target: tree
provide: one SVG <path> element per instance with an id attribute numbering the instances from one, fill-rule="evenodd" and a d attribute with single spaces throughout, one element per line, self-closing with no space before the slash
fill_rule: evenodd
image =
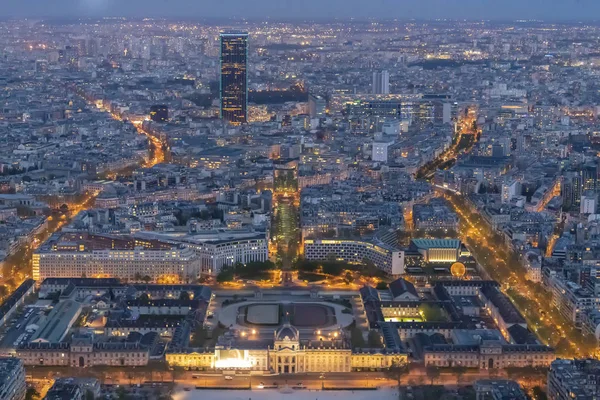
<path id="1" fill-rule="evenodd" d="M 153 279 L 150 276 L 146 275 L 142 277 L 141 280 L 147 284 Z"/>
<path id="2" fill-rule="evenodd" d="M 229 282 L 234 280 L 234 273 L 232 269 L 227 269 L 223 270 L 218 274 L 216 279 L 218 283 L 220 283 Z"/>
<path id="3" fill-rule="evenodd" d="M 139 301 L 144 302 L 149 302 L 151 300 L 149 294 L 147 293 L 142 293 L 138 298 Z"/>
<path id="4" fill-rule="evenodd" d="M 345 281 L 347 285 L 348 284 L 352 283 L 354 281 L 354 277 L 352 273 L 349 271 L 345 273 L 344 280 Z"/>
<path id="5" fill-rule="evenodd" d="M 85 395 L 85 400 L 94 400 L 95 398 L 94 393 L 90 390 L 86 390 Z"/>
<path id="6" fill-rule="evenodd" d="M 350 336 L 352 348 L 364 348 L 366 347 L 366 343 L 363 336 L 362 332 L 358 327 L 354 326 L 350 329 Z"/>
<path id="7" fill-rule="evenodd" d="M 410 364 L 403 360 L 395 360 L 387 371 L 385 371 L 385 375 L 390 379 L 393 379 L 397 381 L 398 385 L 400 385 L 402 376 L 409 374 L 410 370 Z"/>
<path id="8" fill-rule="evenodd" d="M 431 385 L 433 385 L 435 380 L 439 378 L 440 374 L 440 370 L 439 367 L 432 365 L 428 365 L 426 368 L 426 373 L 429 378 L 431 382 Z"/>
<path id="9" fill-rule="evenodd" d="M 532 391 L 533 391 L 533 399 L 536 400 L 546 400 L 548 399 L 547 395 L 544 391 L 540 386 L 535 386 Z"/>
<path id="10" fill-rule="evenodd" d="M 40 395 L 35 388 L 31 387 L 27 389 L 25 399 L 28 400 L 36 400 L 40 399 Z"/>
<path id="11" fill-rule="evenodd" d="M 369 348 L 382 348 L 383 346 L 382 340 L 381 336 L 378 331 L 374 330 L 370 330 L 368 336 L 368 344 Z"/>
<path id="12" fill-rule="evenodd" d="M 127 400 L 131 397 L 129 397 L 127 392 L 123 386 L 119 386 L 116 391 L 117 397 L 118 400 Z"/>
<path id="13" fill-rule="evenodd" d="M 135 273 L 134 278 L 135 281 L 142 281 L 143 276 L 139 273 Z"/>
<path id="14" fill-rule="evenodd" d="M 454 366 L 453 369 L 457 377 L 457 383 L 460 383 L 462 378 L 466 373 L 468 368 L 462 365 L 456 365 L 458 366 Z"/>
<path id="15" fill-rule="evenodd" d="M 385 282 L 379 282 L 378 284 L 377 282 L 376 289 L 379 290 L 387 290 L 388 288 L 388 284 Z"/>
<path id="16" fill-rule="evenodd" d="M 423 303 L 419 308 L 419 310 L 423 316 L 425 321 L 437 321 L 435 322 L 445 321 L 444 313 L 439 306 L 425 303 Z"/>
<path id="17" fill-rule="evenodd" d="M 184 291 L 181 292 L 180 295 L 179 299 L 185 301 L 186 301 L 190 300 L 190 296 L 189 292 L 188 292 L 184 290 Z"/>

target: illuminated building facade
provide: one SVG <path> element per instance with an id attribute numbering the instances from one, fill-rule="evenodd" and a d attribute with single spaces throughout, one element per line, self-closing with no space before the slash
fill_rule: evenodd
<path id="1" fill-rule="evenodd" d="M 220 34 L 221 46 L 220 64 L 221 70 L 220 90 L 221 104 L 221 118 L 233 125 L 239 125 L 247 122 L 247 113 L 248 93 L 247 80 L 248 34 L 241 32 L 224 32 Z"/>
<path id="2" fill-rule="evenodd" d="M 62 236 L 44 244 L 33 256 L 33 276 L 36 281 L 51 277 L 118 277 L 122 279 L 135 280 L 137 276 L 149 276 L 150 280 L 155 282 L 167 277 L 175 282 L 188 277 L 197 278 L 200 274 L 200 260 L 193 250 L 179 245 L 174 245 L 158 241 L 143 241 L 130 238 L 114 238 L 110 236 L 75 234 Z"/>
<path id="3" fill-rule="evenodd" d="M 136 343 L 94 343 L 90 340 L 81 341 L 76 339 L 73 343 L 29 343 L 17 349 L 17 357 L 21 359 L 26 366 L 70 366 L 76 368 L 81 368 L 99 366 L 142 366 L 147 365 L 149 358 L 149 350 Z"/>
<path id="4" fill-rule="evenodd" d="M 314 240 L 310 239 L 304 241 L 304 252 L 306 260 L 327 260 L 333 254 L 338 259 L 351 263 L 363 263 L 365 259 L 373 262 L 375 266 L 390 275 L 399 275 L 405 272 L 404 252 L 383 244 L 375 244 L 367 241 L 355 240 Z"/>
<path id="5" fill-rule="evenodd" d="M 480 345 L 436 345 L 429 348 L 425 349 L 424 354 L 425 365 L 443 367 L 459 366 L 472 367 L 482 369 L 499 369 L 513 367 L 521 368 L 526 367 L 547 367 L 556 359 L 556 355 L 553 349 L 547 346 L 535 344 L 515 345 L 517 344 L 504 344 L 496 342 L 487 342 L 483 341 Z"/>
<path id="6" fill-rule="evenodd" d="M 432 263 L 453 263 L 459 260 L 461 244 L 459 240 L 455 239 L 413 239 L 411 243 L 411 248 L 419 252 L 423 257 L 425 262 Z"/>
<path id="7" fill-rule="evenodd" d="M 206 350 L 188 349 L 189 351 L 179 351 L 166 354 L 166 360 L 170 367 L 181 367 L 194 370 L 249 370 L 288 374 L 314 372 L 326 373 L 341 372 L 348 372 L 366 369 L 375 369 L 380 370 L 389 368 L 394 365 L 401 365 L 407 362 L 407 354 L 381 349 L 366 349 L 355 351 L 334 342 L 306 342 L 300 340 L 298 331 L 295 327 L 285 323 L 274 333 L 273 345 L 263 349 L 224 349 Z"/>
<path id="8" fill-rule="evenodd" d="M 214 240 L 208 240 L 203 242 L 193 243 L 189 240 L 185 245 L 195 251 L 200 260 L 201 270 L 201 274 L 218 275 L 224 267 L 236 265 L 237 263 L 246 264 L 252 262 L 263 262 L 268 260 L 268 239 L 266 233 L 261 233 L 251 237 L 235 237 L 224 239 L 215 238 Z"/>

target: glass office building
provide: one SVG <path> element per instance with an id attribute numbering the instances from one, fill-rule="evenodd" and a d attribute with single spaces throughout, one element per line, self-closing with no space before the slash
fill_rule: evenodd
<path id="1" fill-rule="evenodd" d="M 247 78 L 247 54 L 248 34 L 244 32 L 224 32 L 220 34 L 221 46 L 220 64 L 221 68 L 220 93 L 221 101 L 221 118 L 233 125 L 239 125 L 247 122 L 247 101 L 248 97 Z"/>

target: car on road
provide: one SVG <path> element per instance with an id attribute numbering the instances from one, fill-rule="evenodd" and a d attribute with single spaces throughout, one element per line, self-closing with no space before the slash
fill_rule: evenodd
<path id="1" fill-rule="evenodd" d="M 257 386 L 258 389 L 264 389 L 265 386 L 263 382 L 260 382 Z"/>
<path id="2" fill-rule="evenodd" d="M 225 376 L 224 379 L 227 380 L 233 380 L 233 377 L 231 376 Z"/>

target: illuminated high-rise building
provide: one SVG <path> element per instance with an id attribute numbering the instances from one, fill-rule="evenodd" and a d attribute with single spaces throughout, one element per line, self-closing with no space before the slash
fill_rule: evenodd
<path id="1" fill-rule="evenodd" d="M 220 34 L 221 44 L 220 64 L 221 70 L 220 90 L 221 104 L 221 118 L 226 121 L 234 125 L 239 125 L 247 122 L 247 101 L 248 97 L 247 82 L 247 54 L 248 34 L 243 32 L 224 32 Z"/>

